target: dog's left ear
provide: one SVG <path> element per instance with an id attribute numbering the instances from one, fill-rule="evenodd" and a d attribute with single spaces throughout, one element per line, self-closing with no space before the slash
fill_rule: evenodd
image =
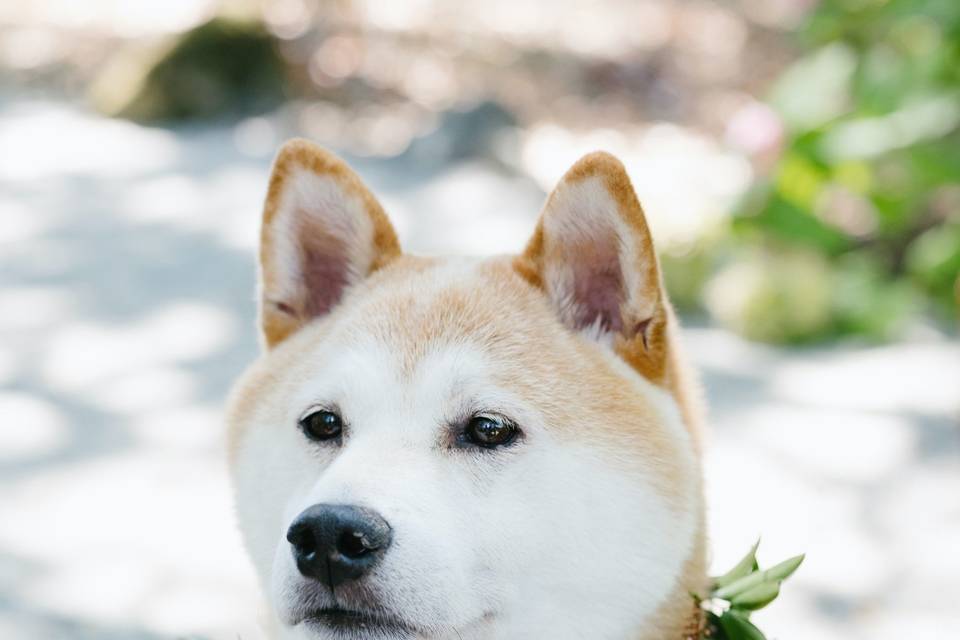
<path id="1" fill-rule="evenodd" d="M 582 158 L 563 177 L 547 201 L 536 229 L 523 254 L 516 259 L 515 267 L 522 276 L 545 292 L 563 323 L 571 329 L 600 340 L 611 339 L 617 352 L 649 379 L 659 381 L 663 378 L 667 354 L 667 320 L 669 312 L 651 235 L 643 211 L 621 161 L 606 153 L 596 152 Z"/>
<path id="2" fill-rule="evenodd" d="M 273 347 L 310 321 L 331 311 L 350 288 L 400 255 L 400 246 L 395 232 L 381 206 L 355 173 L 339 158 L 304 140 L 296 139 L 283 144 L 275 160 L 263 214 L 260 254 L 261 280 L 260 321 L 266 346 Z"/>

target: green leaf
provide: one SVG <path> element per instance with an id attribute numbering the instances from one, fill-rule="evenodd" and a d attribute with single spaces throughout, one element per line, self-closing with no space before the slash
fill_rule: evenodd
<path id="1" fill-rule="evenodd" d="M 742 614 L 733 610 L 729 610 L 719 617 L 720 624 L 728 640 L 766 640 L 765 635 Z"/>
<path id="2" fill-rule="evenodd" d="M 740 593 L 731 600 L 731 604 L 735 609 L 754 610 L 761 609 L 771 602 L 779 595 L 780 587 L 780 580 L 775 582 L 765 582 L 757 586 Z"/>
<path id="3" fill-rule="evenodd" d="M 747 575 L 756 568 L 756 552 L 760 543 L 759 538 L 747 554 L 730 570 L 726 573 L 713 579 L 714 583 L 717 587 L 722 587 L 727 585 L 734 581 Z"/>
<path id="4" fill-rule="evenodd" d="M 756 214 L 740 215 L 734 219 L 734 229 L 742 231 L 751 228 L 759 229 L 766 237 L 777 238 L 790 244 L 813 248 L 827 255 L 839 254 L 851 247 L 851 241 L 844 232 L 824 222 L 811 211 L 792 202 L 777 190 Z"/>
<path id="5" fill-rule="evenodd" d="M 781 581 L 790 576 L 801 565 L 805 555 L 799 555 L 782 562 L 767 570 L 754 572 L 719 589 L 713 593 L 713 597 L 728 600 L 762 583 Z"/>
<path id="6" fill-rule="evenodd" d="M 720 623 L 720 616 L 712 612 L 708 611 L 705 612 L 706 628 L 699 640 L 703 640 L 709 638 L 709 640 L 729 640 L 723 628 Z"/>
<path id="7" fill-rule="evenodd" d="M 768 576 L 768 579 L 785 580 L 797 570 L 805 558 L 805 554 L 800 554 L 782 562 L 762 572 Z"/>

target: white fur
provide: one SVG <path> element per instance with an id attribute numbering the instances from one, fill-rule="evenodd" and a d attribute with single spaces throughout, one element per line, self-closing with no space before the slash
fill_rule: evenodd
<path id="1" fill-rule="evenodd" d="M 676 512 L 652 486 L 641 461 L 626 459 L 623 452 L 598 449 L 585 431 L 582 443 L 559 437 L 538 410 L 495 382 L 496 369 L 511 363 L 493 362 L 480 345 L 468 341 L 434 344 L 413 370 L 405 373 L 395 347 L 374 334 L 358 340 L 347 315 L 319 340 L 302 340 L 293 349 L 309 343 L 294 367 L 281 371 L 254 415 L 245 417 L 245 434 L 234 466 L 241 526 L 279 622 L 280 638 L 324 638 L 286 625 L 300 582 L 284 533 L 298 513 L 312 504 L 326 502 L 363 504 L 380 512 L 395 530 L 395 543 L 373 577 L 385 595 L 385 606 L 433 630 L 423 637 L 487 640 L 605 638 L 622 640 L 656 609 L 672 586 L 690 549 L 695 524 L 693 512 Z M 516 420 L 526 433 L 524 441 L 508 451 L 493 453 L 447 449 L 444 437 L 449 424 L 471 409 L 495 410 Z M 337 403 L 350 429 L 343 449 L 311 443 L 297 430 L 297 419 L 309 405 Z M 664 425 L 684 443 L 687 437 L 674 402 L 610 353 L 611 363 L 658 406 Z M 424 277 L 424 295 L 470 269 L 461 263 Z"/>

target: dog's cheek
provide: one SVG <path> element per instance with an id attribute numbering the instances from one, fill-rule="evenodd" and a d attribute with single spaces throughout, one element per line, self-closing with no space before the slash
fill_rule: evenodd
<path id="1" fill-rule="evenodd" d="M 533 518 L 524 482 L 530 481 L 535 471 L 526 466 L 525 452 L 504 453 L 484 452 L 473 455 L 459 453 L 447 459 L 444 471 L 442 511 L 447 514 L 446 526 L 450 532 L 441 540 L 446 554 L 460 574 L 454 577 L 465 587 L 456 593 L 459 608 L 470 612 L 471 620 L 489 613 L 497 614 L 512 602 L 522 598 L 517 581 L 528 545 L 535 548 L 534 538 L 543 535 Z"/>
<path id="2" fill-rule="evenodd" d="M 620 473 L 588 447 L 542 441 L 524 457 L 523 465 L 504 470 L 503 481 L 510 489 L 501 491 L 498 504 L 490 503 L 485 517 L 478 519 L 478 535 L 482 535 L 498 584 L 510 585 L 502 597 L 502 625 L 506 625 L 505 637 L 518 637 L 538 627 L 544 637 L 576 637 L 581 630 L 588 637 L 616 637 L 657 604 L 657 598 L 669 588 L 685 556 L 684 540 L 690 537 L 690 525 L 672 511 L 642 473 Z M 601 621 L 610 628 L 578 629 L 584 620 L 595 626 Z M 571 602 L 564 594 L 580 594 Z"/>
<path id="3" fill-rule="evenodd" d="M 383 510 L 394 525 L 396 537 L 380 577 L 383 586 L 391 595 L 392 604 L 422 620 L 435 622 L 441 626 L 455 627 L 471 622 L 484 613 L 485 591 L 481 576 L 476 569 L 478 563 L 475 530 L 482 523 L 465 516 L 470 513 L 461 499 L 463 494 L 457 489 L 458 479 L 439 470 L 443 469 L 425 460 L 414 466 L 407 485 L 391 497 L 392 506 L 384 506 Z"/>
<path id="4" fill-rule="evenodd" d="M 232 468 L 238 522 L 246 545 L 265 588 L 269 586 L 278 553 L 286 550 L 285 532 L 312 481 L 310 476 L 318 473 L 318 462 L 309 450 L 309 445 L 295 429 L 283 429 L 274 424 L 251 424 L 245 429 L 243 439 L 239 442 Z"/>

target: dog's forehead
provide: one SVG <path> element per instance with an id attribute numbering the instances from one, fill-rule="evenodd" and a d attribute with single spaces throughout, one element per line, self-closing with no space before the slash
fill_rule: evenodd
<path id="1" fill-rule="evenodd" d="M 543 378 L 547 371 L 536 372 L 547 360 L 553 328 L 560 340 L 570 340 L 537 292 L 513 273 L 507 262 L 496 259 L 404 259 L 403 263 L 375 276 L 352 292 L 331 316 L 307 327 L 279 349 L 285 385 L 291 392 L 286 402 L 303 408 L 318 399 L 338 405 L 352 414 L 378 420 L 381 412 L 454 412 L 468 410 L 470 405 L 521 406 L 522 386 Z"/>
<path id="2" fill-rule="evenodd" d="M 295 363 L 293 378 L 309 379 L 318 371 L 355 380 L 364 379 L 387 385 L 415 382 L 445 390 L 470 378 L 510 390 L 549 415 L 563 398 L 563 405 L 608 411 L 612 405 L 634 412 L 643 409 L 648 383 L 637 386 L 640 376 L 607 349 L 566 330 L 542 293 L 516 274 L 508 258 L 427 258 L 404 256 L 352 291 L 330 317 L 304 329 L 283 347 L 285 361 Z M 624 380 L 632 391 L 624 393 Z"/>
<path id="3" fill-rule="evenodd" d="M 541 296 L 515 273 L 505 259 L 437 258 L 405 258 L 372 279 L 345 302 L 344 309 L 334 319 L 330 339 L 343 344 L 375 341 L 389 349 L 405 373 L 412 376 L 428 358 L 431 364 L 453 366 L 455 358 L 438 359 L 438 352 L 457 353 L 484 352 L 490 360 L 521 358 L 534 352 L 537 345 L 551 339 L 564 339 L 559 323 Z"/>

